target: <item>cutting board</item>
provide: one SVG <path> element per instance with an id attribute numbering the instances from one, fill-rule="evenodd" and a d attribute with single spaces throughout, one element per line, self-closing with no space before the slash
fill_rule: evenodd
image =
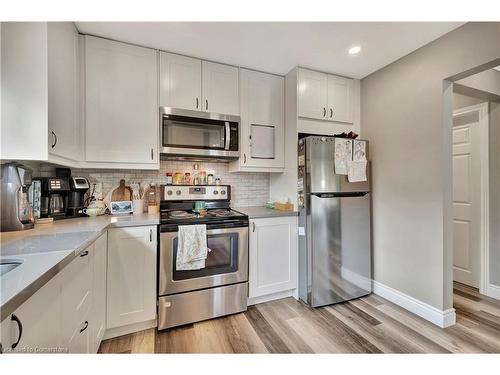
<path id="1" fill-rule="evenodd" d="M 132 191 L 130 187 L 129 186 L 125 186 L 125 180 L 121 178 L 119 187 L 114 190 L 113 191 L 111 197 L 111 201 L 131 201 L 132 199 Z"/>

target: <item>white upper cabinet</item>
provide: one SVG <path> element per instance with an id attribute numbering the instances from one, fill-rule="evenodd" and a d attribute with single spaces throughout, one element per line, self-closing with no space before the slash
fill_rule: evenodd
<path id="1" fill-rule="evenodd" d="M 239 115 L 238 84 L 238 68 L 226 65 L 203 61 L 202 64 L 202 95 L 203 99 L 202 106 L 203 111 L 233 115 Z"/>
<path id="2" fill-rule="evenodd" d="M 341 77 L 300 68 L 298 70 L 298 115 L 301 117 L 338 122 L 353 123 L 354 119 L 354 79 Z"/>
<path id="3" fill-rule="evenodd" d="M 347 78 L 330 75 L 328 75 L 328 119 L 331 120 L 340 122 L 353 123 L 354 107 L 354 80 Z"/>
<path id="4" fill-rule="evenodd" d="M 48 102 L 49 158 L 57 156 L 75 161 L 80 159 L 80 122 L 79 99 L 79 61 L 78 57 L 79 47 L 79 35 L 73 24 L 69 22 L 48 22 Z"/>
<path id="5" fill-rule="evenodd" d="M 298 116 L 316 119 L 327 119 L 328 95 L 328 78 L 327 74 L 300 68 L 298 70 Z"/>
<path id="6" fill-rule="evenodd" d="M 238 67 L 204 61 L 197 59 L 165 52 L 160 52 L 160 106 L 234 115 L 239 115 L 238 86 Z"/>
<path id="7" fill-rule="evenodd" d="M 201 110 L 202 98 L 201 88 L 202 76 L 202 64 L 201 60 L 184 56 L 164 52 L 160 52 L 160 106 L 178 108 L 192 110 Z"/>
<path id="8" fill-rule="evenodd" d="M 13 160 L 74 161 L 81 156 L 80 138 L 79 85 L 78 34 L 73 22 L 2 22 L 1 26 L 1 98 L 2 104 L 0 158 Z"/>
<path id="9" fill-rule="evenodd" d="M 230 171 L 248 171 L 281 172 L 284 168 L 284 78 L 279 76 L 240 68 L 240 93 L 241 127 L 240 145 L 241 155 L 239 160 L 231 163 Z"/>
<path id="10" fill-rule="evenodd" d="M 96 37 L 85 36 L 85 111 L 86 115 L 85 130 L 85 161 L 90 162 L 119 163 L 150 165 L 158 165 L 158 97 L 157 52 L 152 49 L 134 46 Z"/>

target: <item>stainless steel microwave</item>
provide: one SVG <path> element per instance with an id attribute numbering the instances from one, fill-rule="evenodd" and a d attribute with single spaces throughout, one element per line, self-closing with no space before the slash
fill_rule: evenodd
<path id="1" fill-rule="evenodd" d="M 161 153 L 167 157 L 214 158 L 235 159 L 239 157 L 239 136 L 240 118 L 236 116 L 218 114 L 205 112 L 171 108 L 167 107 L 160 107 L 161 125 Z"/>

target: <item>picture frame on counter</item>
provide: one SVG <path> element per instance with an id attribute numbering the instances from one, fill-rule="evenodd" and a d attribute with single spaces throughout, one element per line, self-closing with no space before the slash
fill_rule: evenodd
<path id="1" fill-rule="evenodd" d="M 112 215 L 118 215 L 133 214 L 134 211 L 133 206 L 133 202 L 131 201 L 112 201 L 110 205 L 110 210 Z"/>

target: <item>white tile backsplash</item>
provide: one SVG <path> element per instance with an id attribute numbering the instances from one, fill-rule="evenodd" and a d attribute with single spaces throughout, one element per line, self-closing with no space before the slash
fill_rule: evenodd
<path id="1" fill-rule="evenodd" d="M 231 190 L 232 194 L 231 203 L 232 207 L 241 206 L 263 206 L 269 199 L 269 173 L 248 173 L 244 172 L 232 173 L 228 172 L 228 163 L 219 163 L 199 162 L 199 170 L 204 170 L 221 179 L 221 184 L 231 185 Z M 84 177 L 88 178 L 92 188 L 93 183 L 101 184 L 103 198 L 112 189 L 118 185 L 121 178 L 125 179 L 127 184 L 134 182 L 162 184 L 166 184 L 166 173 L 179 171 L 184 173 L 189 172 L 193 174 L 193 162 L 185 161 L 161 161 L 159 171 L 138 170 L 88 169 L 78 169 L 72 168 L 72 175 Z M 55 165 L 41 163 L 37 169 L 34 165 L 30 165 L 34 170 L 34 176 L 46 177 L 55 176 Z"/>

